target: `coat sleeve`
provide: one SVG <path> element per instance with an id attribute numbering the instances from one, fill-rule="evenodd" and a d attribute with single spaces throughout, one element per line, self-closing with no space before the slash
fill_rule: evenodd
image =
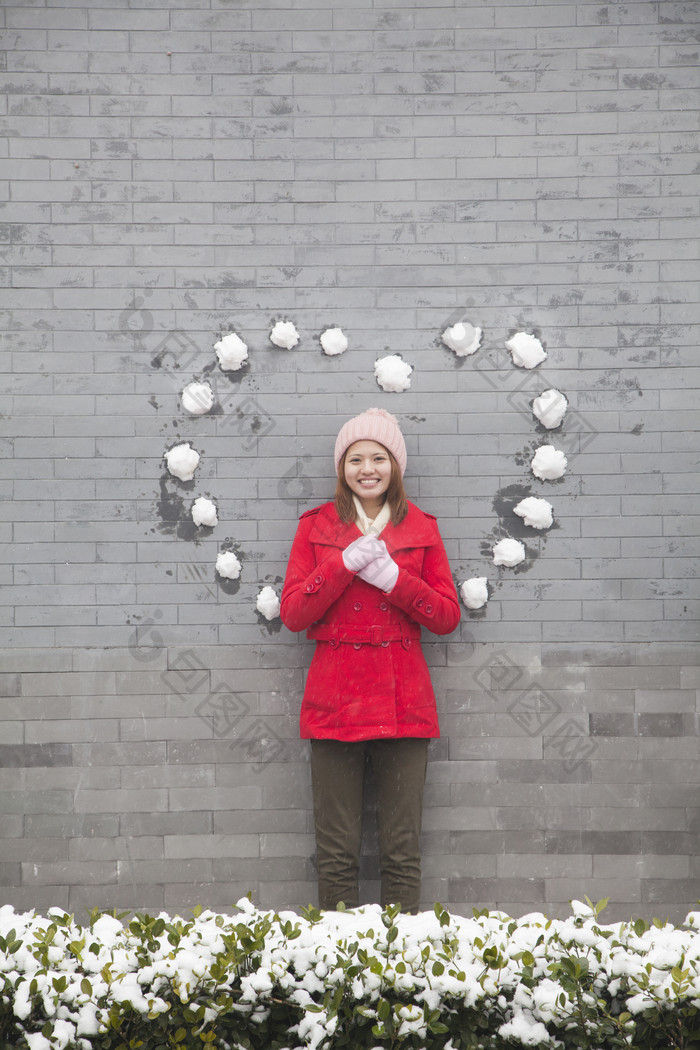
<path id="1" fill-rule="evenodd" d="M 280 613 L 282 621 L 292 631 L 304 630 L 321 617 L 353 581 L 356 574 L 345 567 L 341 549 L 333 546 L 321 547 L 322 555 L 317 561 L 316 548 L 310 541 L 309 536 L 314 523 L 313 515 L 305 515 L 300 521 L 293 543 L 282 592 Z"/>
<path id="2" fill-rule="evenodd" d="M 401 566 L 396 583 L 388 595 L 389 601 L 401 609 L 417 622 L 437 635 L 448 634 L 455 630 L 461 617 L 461 609 L 443 543 L 436 525 L 434 542 L 425 548 L 422 573 L 419 578 Z"/>

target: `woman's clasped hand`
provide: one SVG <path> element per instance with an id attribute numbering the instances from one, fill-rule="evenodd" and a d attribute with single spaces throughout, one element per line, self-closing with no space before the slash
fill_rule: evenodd
<path id="1" fill-rule="evenodd" d="M 386 593 L 390 592 L 398 577 L 399 567 L 390 555 L 384 542 L 376 536 L 371 534 L 364 536 L 348 545 L 343 552 L 343 561 L 347 568 L 356 572 L 360 578 Z"/>

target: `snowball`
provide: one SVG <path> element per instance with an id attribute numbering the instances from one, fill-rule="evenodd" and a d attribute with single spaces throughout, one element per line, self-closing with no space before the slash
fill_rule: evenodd
<path id="1" fill-rule="evenodd" d="M 234 552 L 230 551 L 223 551 L 218 554 L 216 562 L 216 571 L 220 576 L 230 579 L 238 579 L 240 575 L 242 566 Z"/>
<path id="2" fill-rule="evenodd" d="M 493 548 L 493 561 L 495 565 L 503 565 L 509 567 L 514 567 L 525 559 L 526 554 L 524 545 L 520 541 L 510 538 L 505 538 L 497 543 Z"/>
<path id="3" fill-rule="evenodd" d="M 202 526 L 213 527 L 218 524 L 217 509 L 214 503 L 205 497 L 198 497 L 194 502 L 192 509 L 192 518 L 196 526 Z"/>
<path id="4" fill-rule="evenodd" d="M 551 445 L 542 445 L 536 451 L 530 465 L 534 475 L 543 480 L 554 480 L 564 475 L 567 465 L 567 459 L 564 453 Z"/>
<path id="5" fill-rule="evenodd" d="M 182 481 L 187 481 L 191 480 L 199 463 L 200 457 L 198 452 L 193 449 L 189 443 L 185 443 L 175 446 L 165 453 L 166 464 L 170 473 L 178 478 Z"/>
<path id="6" fill-rule="evenodd" d="M 279 616 L 280 610 L 280 601 L 274 589 L 270 586 L 264 586 L 257 596 L 256 606 L 257 610 L 268 620 L 272 620 Z"/>
<path id="7" fill-rule="evenodd" d="M 547 429 L 554 429 L 561 424 L 568 406 L 567 400 L 561 392 L 555 389 L 548 389 L 533 401 L 533 413 Z"/>
<path id="8" fill-rule="evenodd" d="M 538 1047 L 552 1044 L 552 1039 L 546 1027 L 541 1021 L 536 1021 L 529 1013 L 519 1012 L 498 1028 L 498 1034 L 508 1041 L 515 1040 L 522 1046 L 529 1046 Z"/>
<path id="9" fill-rule="evenodd" d="M 210 411 L 214 403 L 214 397 L 211 389 L 209 385 L 205 383 L 198 383 L 194 382 L 187 385 L 182 392 L 182 404 L 186 411 L 193 415 L 202 415 Z"/>
<path id="10" fill-rule="evenodd" d="M 374 374 L 379 384 L 385 391 L 394 392 L 400 392 L 406 390 L 410 387 L 410 375 L 413 370 L 399 355 L 390 355 L 376 360 Z"/>
<path id="11" fill-rule="evenodd" d="M 460 594 L 465 605 L 469 609 L 475 610 L 483 607 L 488 600 L 487 577 L 474 577 L 463 582 L 460 588 Z"/>
<path id="12" fill-rule="evenodd" d="M 572 914 L 577 917 L 588 918 L 595 918 L 595 908 L 589 903 L 584 903 L 577 899 L 571 899 L 570 904 Z"/>
<path id="13" fill-rule="evenodd" d="M 121 922 L 116 917 L 106 914 L 102 914 L 92 925 L 92 932 L 95 939 L 107 947 L 113 947 L 118 937 L 124 932 L 124 928 Z"/>
<path id="14" fill-rule="evenodd" d="M 519 502 L 514 508 L 514 513 L 523 518 L 525 524 L 537 529 L 545 529 L 550 527 L 553 522 L 552 505 L 546 500 L 535 497 L 527 497 Z"/>
<path id="15" fill-rule="evenodd" d="M 293 323 L 277 321 L 270 332 L 270 339 L 273 344 L 284 349 L 292 349 L 299 341 L 299 335 Z"/>
<path id="16" fill-rule="evenodd" d="M 30 1050 L 52 1050 L 53 1044 L 40 1032 L 36 1033 L 26 1033 L 24 1037 Z"/>
<path id="17" fill-rule="evenodd" d="M 214 345 L 221 369 L 227 371 L 234 371 L 239 370 L 248 358 L 248 347 L 240 338 L 236 333 L 229 333 Z"/>
<path id="18" fill-rule="evenodd" d="M 320 335 L 320 343 L 326 355 L 331 356 L 342 354 L 348 347 L 348 341 L 341 328 L 336 327 L 327 329 Z"/>
<path id="19" fill-rule="evenodd" d="M 541 343 L 536 337 L 524 332 L 519 332 L 505 342 L 505 346 L 512 354 L 513 363 L 517 366 L 532 369 L 546 359 L 547 355 Z"/>
<path id="20" fill-rule="evenodd" d="M 475 327 L 468 323 L 460 322 L 445 330 L 441 337 L 444 344 L 450 349 L 454 351 L 457 356 L 462 357 L 471 355 L 479 349 L 482 332 L 481 328 Z"/>

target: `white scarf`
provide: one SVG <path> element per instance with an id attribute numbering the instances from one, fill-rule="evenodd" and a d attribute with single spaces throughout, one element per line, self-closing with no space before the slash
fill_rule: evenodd
<path id="1" fill-rule="evenodd" d="M 391 509 L 387 500 L 385 502 L 375 519 L 370 519 L 365 512 L 361 502 L 357 496 L 353 492 L 353 499 L 356 510 L 356 523 L 361 532 L 365 535 L 379 535 L 383 529 L 388 523 L 391 517 Z"/>

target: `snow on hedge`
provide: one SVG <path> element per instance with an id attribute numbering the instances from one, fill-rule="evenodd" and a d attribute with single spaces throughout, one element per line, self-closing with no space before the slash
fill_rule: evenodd
<path id="1" fill-rule="evenodd" d="M 139 914 L 127 924 L 108 914 L 94 914 L 89 925 L 81 926 L 59 908 L 44 916 L 0 908 L 0 1034 L 11 1046 L 33 1050 L 91 1050 L 118 1045 L 150 1048 L 180 1046 L 317 1048 L 398 1046 L 454 1049 L 516 1046 L 537 1048 L 691 1046 L 700 1006 L 700 911 L 689 914 L 683 929 L 659 922 L 599 923 L 600 906 L 574 902 L 571 918 L 553 921 L 536 912 L 515 921 L 502 912 L 475 911 L 473 918 L 452 916 L 437 903 L 433 911 L 405 917 L 396 907 L 367 906 L 351 911 L 262 912 L 244 897 L 233 917 L 195 909 L 193 919 Z M 686 1031 L 690 1042 L 673 1042 L 670 1032 Z"/>

